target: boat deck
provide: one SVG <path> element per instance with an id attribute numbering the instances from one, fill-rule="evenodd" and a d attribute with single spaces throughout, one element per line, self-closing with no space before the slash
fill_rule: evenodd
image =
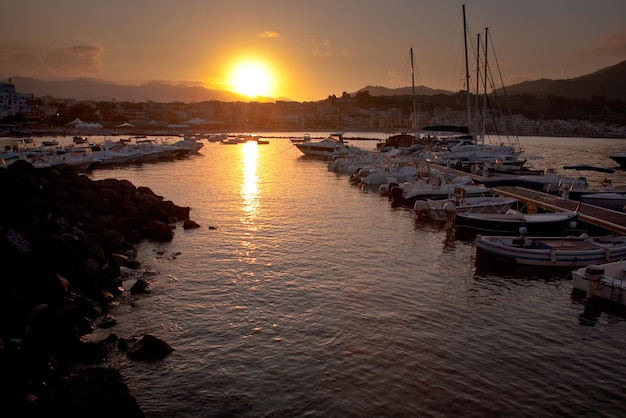
<path id="1" fill-rule="evenodd" d="M 545 193 L 519 187 L 512 187 L 511 186 L 494 188 L 493 190 L 500 195 L 513 197 L 527 205 L 527 208 L 535 207 L 554 212 L 573 211 L 577 210 L 581 221 L 607 229 L 621 235 L 626 235 L 626 213 L 611 210 L 569 199 Z"/>
<path id="2" fill-rule="evenodd" d="M 554 195 L 520 187 L 510 186 L 493 187 L 492 190 L 501 196 L 506 196 L 513 197 L 527 205 L 528 212 L 532 212 L 532 209 L 541 209 L 552 212 L 579 211 L 579 219 L 583 222 L 603 228 L 611 231 L 618 235 L 626 235 L 626 212 L 619 212 L 588 204 Z M 437 167 L 442 171 L 450 172 L 459 175 L 468 175 L 474 179 L 481 179 L 477 175 L 460 171 L 447 167 Z"/>

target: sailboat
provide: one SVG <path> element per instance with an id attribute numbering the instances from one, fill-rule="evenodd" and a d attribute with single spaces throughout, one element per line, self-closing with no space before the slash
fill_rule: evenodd
<path id="1" fill-rule="evenodd" d="M 416 98 L 414 72 L 414 60 L 413 49 L 410 48 L 411 75 L 412 81 L 413 112 L 411 121 L 412 127 L 412 132 L 394 132 L 388 133 L 388 137 L 383 141 L 377 144 L 377 148 L 382 152 L 386 152 L 392 149 L 398 149 L 407 154 L 411 153 L 415 150 L 418 143 L 417 138 L 417 132 L 418 128 L 416 106 Z"/>
<path id="2" fill-rule="evenodd" d="M 484 127 L 481 141 L 469 130 L 472 126 L 471 111 L 470 77 L 467 40 L 467 23 L 465 15 L 465 5 L 463 5 L 463 13 L 465 57 L 465 85 L 467 120 L 467 126 L 446 125 L 442 126 L 427 126 L 423 128 L 423 140 L 436 144 L 430 151 L 426 151 L 421 155 L 426 161 L 442 165 L 451 166 L 462 169 L 486 162 L 518 161 L 521 151 L 514 146 L 501 144 L 489 144 L 485 143 Z M 485 82 L 484 86 L 486 91 L 486 81 L 488 73 L 487 58 L 487 46 L 485 41 Z M 487 95 L 485 90 L 485 105 Z M 479 56 L 476 63 L 480 63 Z M 483 114 L 483 127 L 485 118 Z"/>

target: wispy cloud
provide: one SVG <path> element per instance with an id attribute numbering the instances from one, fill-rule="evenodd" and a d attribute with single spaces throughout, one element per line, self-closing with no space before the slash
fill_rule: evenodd
<path id="1" fill-rule="evenodd" d="M 573 52 L 577 55 L 592 55 L 596 56 L 600 55 L 607 56 L 622 56 L 626 57 L 626 27 L 621 31 L 607 34 L 597 41 L 595 45 L 587 49 L 581 49 Z"/>
<path id="2" fill-rule="evenodd" d="M 311 42 L 311 48 L 310 50 L 312 55 L 316 57 L 325 57 L 333 55 L 332 47 L 330 41 L 326 40 L 319 40 L 313 39 Z"/>
<path id="3" fill-rule="evenodd" d="M 102 69 L 101 57 L 103 53 L 103 48 L 95 45 L 77 45 L 48 52 L 42 61 L 47 68 L 49 73 L 54 75 L 73 76 L 92 76 L 100 73 Z"/>
<path id="4" fill-rule="evenodd" d="M 272 31 L 265 31 L 263 32 L 258 34 L 257 36 L 263 38 L 276 38 L 280 37 L 280 34 L 278 32 Z"/>

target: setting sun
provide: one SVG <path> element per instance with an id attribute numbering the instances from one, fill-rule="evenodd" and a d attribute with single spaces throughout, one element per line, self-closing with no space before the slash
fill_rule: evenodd
<path id="1" fill-rule="evenodd" d="M 269 96 L 272 94 L 273 82 L 270 70 L 262 63 L 250 61 L 246 61 L 238 64 L 234 69 L 231 76 L 232 91 L 251 97 L 264 96 Z"/>

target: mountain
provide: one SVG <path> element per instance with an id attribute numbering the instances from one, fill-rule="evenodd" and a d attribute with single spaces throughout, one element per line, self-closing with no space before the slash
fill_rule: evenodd
<path id="1" fill-rule="evenodd" d="M 226 102 L 249 101 L 249 98 L 232 92 L 209 89 L 199 86 L 189 86 L 158 82 L 151 82 L 139 86 L 121 85 L 94 79 L 78 79 L 62 81 L 44 81 L 22 77 L 12 77 L 11 81 L 15 86 L 18 93 L 31 93 L 36 97 L 51 96 L 56 98 L 67 99 L 105 101 L 128 101 L 143 102 L 147 100 L 164 103 L 175 102 L 198 102 L 214 100 Z"/>
<path id="2" fill-rule="evenodd" d="M 22 77 L 13 77 L 11 81 L 20 93 L 31 93 L 36 97 L 50 96 L 65 99 L 108 101 L 128 101 L 143 102 L 147 100 L 164 103 L 177 102 L 199 102 L 212 100 L 225 102 L 250 101 L 248 97 L 226 91 L 209 89 L 199 86 L 191 86 L 162 82 L 152 82 L 137 86 L 117 84 L 94 79 L 78 79 L 62 81 L 43 81 Z M 626 60 L 620 63 L 577 78 L 556 80 L 543 79 L 534 81 L 528 81 L 505 87 L 506 95 L 531 95 L 539 97 L 552 96 L 587 99 L 597 96 L 612 100 L 618 99 L 626 100 Z M 407 87 L 391 89 L 386 87 L 369 85 L 350 95 L 367 90 L 371 96 L 385 96 L 412 95 L 412 87 Z M 452 94 L 453 92 L 416 85 L 416 94 L 423 95 Z M 259 99 L 259 101 L 289 100 L 276 98 L 272 99 Z M 499 94 L 503 93 L 502 88 L 495 91 Z"/>
<path id="3" fill-rule="evenodd" d="M 502 94 L 505 89 L 507 96 L 520 95 L 530 95 L 540 97 L 555 96 L 569 98 L 588 99 L 595 96 L 613 100 L 619 99 L 626 100 L 626 60 L 620 63 L 577 78 L 556 80 L 544 79 L 533 81 L 528 81 L 495 90 L 497 94 Z M 411 87 L 392 89 L 376 86 L 367 86 L 356 92 L 367 91 L 373 96 L 412 95 Z M 416 90 L 416 94 L 421 95 L 452 94 L 452 92 L 444 90 L 434 90 L 420 85 Z"/>
<path id="4" fill-rule="evenodd" d="M 613 100 L 619 99 L 626 100 L 626 61 L 622 61 L 616 65 L 602 69 L 590 74 L 575 78 L 570 79 L 552 80 L 543 79 L 535 81 L 529 81 L 506 87 L 506 95 L 533 95 L 539 97 L 554 96 L 575 99 L 588 99 L 595 96 Z M 502 89 L 498 89 L 496 93 L 502 93 Z"/>

